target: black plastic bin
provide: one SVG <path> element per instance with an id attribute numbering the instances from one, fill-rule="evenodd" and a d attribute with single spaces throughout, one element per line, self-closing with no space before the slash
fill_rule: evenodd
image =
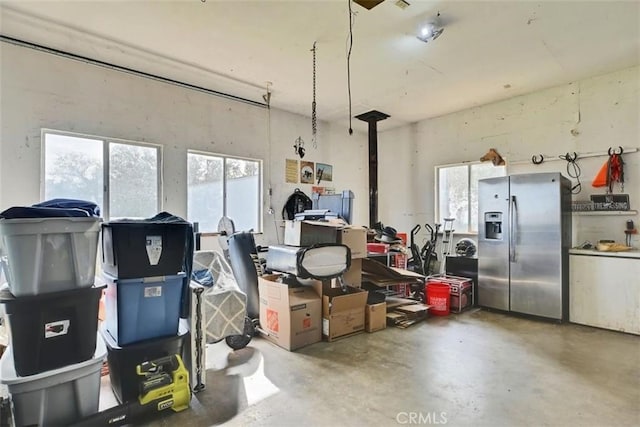
<path id="1" fill-rule="evenodd" d="M 122 279 L 175 275 L 183 271 L 190 223 L 177 223 L 145 221 L 135 221 L 113 221 L 102 224 L 102 270 L 115 278 Z"/>
<path id="2" fill-rule="evenodd" d="M 99 301 L 105 286 L 82 288 L 66 291 L 16 298 L 5 288 L 0 294 L 0 302 L 5 305 L 6 317 L 11 333 L 11 342 L 16 373 L 21 376 L 27 376 L 85 361 L 92 358 L 96 349 Z"/>
<path id="3" fill-rule="evenodd" d="M 107 347 L 107 357 L 111 387 L 118 401 L 122 403 L 137 400 L 140 394 L 140 378 L 136 372 L 136 366 L 144 362 L 175 354 L 183 356 L 183 348 L 188 332 L 185 321 L 181 321 L 178 334 L 174 336 L 143 341 L 122 347 L 118 346 L 115 340 L 102 324 L 100 332 Z"/>

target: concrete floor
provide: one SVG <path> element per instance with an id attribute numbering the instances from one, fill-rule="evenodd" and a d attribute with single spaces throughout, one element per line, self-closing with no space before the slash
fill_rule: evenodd
<path id="1" fill-rule="evenodd" d="M 318 343 L 294 352 L 287 352 L 258 337 L 246 349 L 233 353 L 223 343 L 210 346 L 206 390 L 194 396 L 189 410 L 151 422 L 148 426 L 248 426 L 337 426 L 394 426 L 412 424 L 436 424 L 480 426 L 561 426 L 640 425 L 640 337 L 576 325 L 549 323 L 479 310 L 443 318 L 432 318 L 406 329 L 391 328 L 371 334 L 364 334 L 331 343 Z M 108 384 L 104 382 L 102 407 L 109 406 Z"/>

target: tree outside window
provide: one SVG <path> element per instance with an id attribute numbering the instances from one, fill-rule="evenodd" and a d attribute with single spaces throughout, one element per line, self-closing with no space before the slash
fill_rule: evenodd
<path id="1" fill-rule="evenodd" d="M 188 215 L 189 221 L 198 222 L 200 231 L 207 232 L 215 232 L 219 221 L 224 215 L 232 219 L 237 230 L 252 230 L 256 232 L 261 231 L 261 164 L 259 160 L 237 158 L 220 155 L 195 152 L 188 152 Z"/>
<path id="2" fill-rule="evenodd" d="M 70 198 L 91 201 L 95 203 L 101 208 L 102 216 L 107 219 L 120 218 L 145 218 L 154 216 L 160 209 L 159 183 L 160 179 L 160 147 L 135 143 L 115 142 L 110 140 L 49 131 L 43 131 L 44 171 L 43 198 L 47 200 L 55 198 Z"/>

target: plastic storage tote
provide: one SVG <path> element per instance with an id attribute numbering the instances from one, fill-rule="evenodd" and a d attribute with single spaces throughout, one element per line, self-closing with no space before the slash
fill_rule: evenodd
<path id="1" fill-rule="evenodd" d="M 3 241 L 0 245 L 3 249 L 2 262 L 10 289 L 13 295 L 20 297 L 67 290 L 80 287 L 90 287 L 94 284 L 97 249 L 101 218 L 92 217 L 46 218 L 0 219 L 0 237 Z"/>
<path id="2" fill-rule="evenodd" d="M 178 332 L 183 281 L 185 274 L 181 273 L 177 275 L 131 279 L 117 279 L 105 274 L 107 285 L 105 298 L 106 320 L 106 327 L 118 345 L 122 346 L 140 341 L 174 335 Z"/>
<path id="3" fill-rule="evenodd" d="M 14 298 L 5 288 L 0 294 L 0 301 L 4 306 L 15 362 L 15 369 L 18 375 L 26 376 L 88 360 L 93 356 L 96 348 L 96 339 L 99 301 L 105 286 L 100 286 L 19 298 Z"/>
<path id="4" fill-rule="evenodd" d="M 102 324 L 100 332 L 107 348 L 110 383 L 115 396 L 120 403 L 128 402 L 137 399 L 140 393 L 140 378 L 136 372 L 136 366 L 144 362 L 176 354 L 182 356 L 184 343 L 188 333 L 186 321 L 182 320 L 180 324 L 178 334 L 168 337 L 148 340 L 122 347 L 117 344 L 115 340 Z"/>
<path id="5" fill-rule="evenodd" d="M 102 268 L 104 272 L 119 279 L 127 279 L 145 277 L 174 275 L 182 272 L 189 227 L 188 223 L 176 223 L 129 221 L 115 221 L 102 224 Z"/>
<path id="6" fill-rule="evenodd" d="M 0 360 L 0 382 L 6 385 L 11 396 L 13 417 L 16 426 L 60 426 L 69 425 L 98 412 L 99 407 L 100 375 L 102 364 L 106 354 L 106 349 L 102 340 L 98 338 L 95 352 L 89 360 L 32 376 L 18 376 L 15 369 L 12 348 L 10 346 Z"/>

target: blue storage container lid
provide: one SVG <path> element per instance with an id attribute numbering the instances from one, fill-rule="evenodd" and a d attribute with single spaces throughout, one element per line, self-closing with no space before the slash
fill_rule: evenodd
<path id="1" fill-rule="evenodd" d="M 74 217 L 100 217 L 100 209 L 95 203 L 83 200 L 69 199 L 53 199 L 36 204 L 29 207 L 18 206 L 10 208 L 0 213 L 0 218 L 10 219 L 23 218 L 51 218 Z"/>

